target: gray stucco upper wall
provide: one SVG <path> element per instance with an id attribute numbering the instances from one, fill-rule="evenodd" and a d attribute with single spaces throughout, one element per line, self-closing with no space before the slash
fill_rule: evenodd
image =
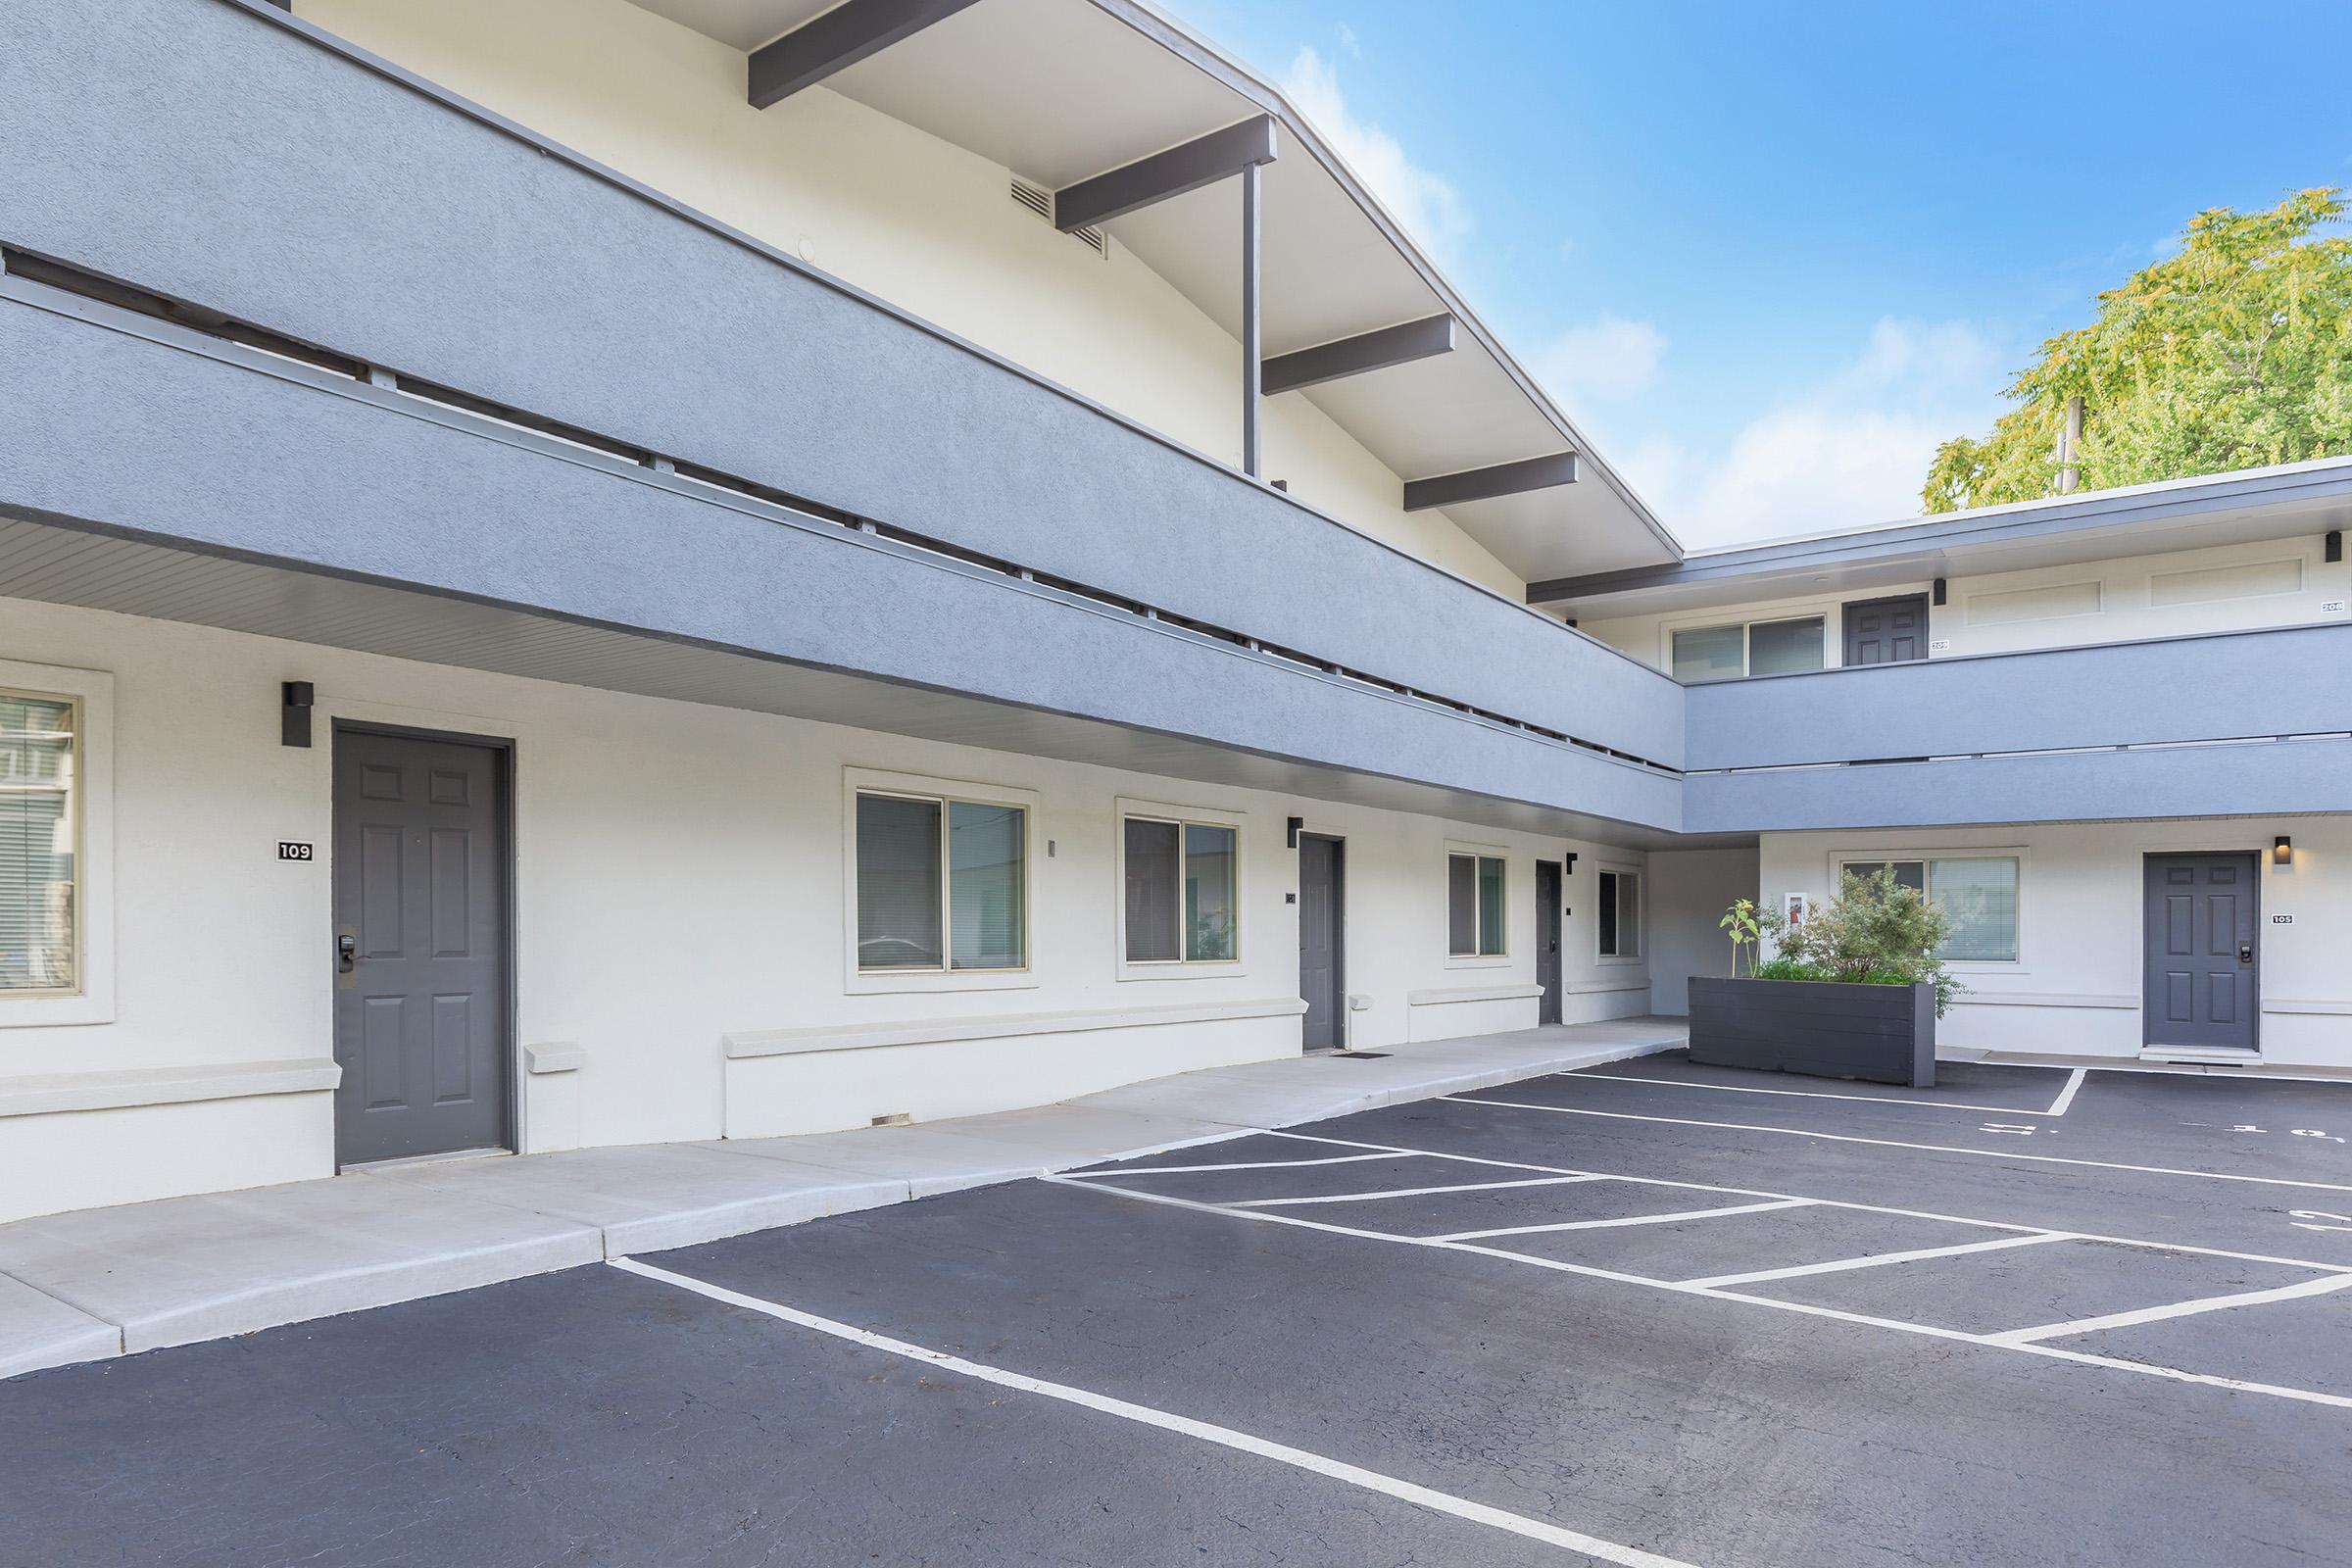
<path id="1" fill-rule="evenodd" d="M 1695 770 L 2322 733 L 2352 728 L 2352 623 L 2274 629 L 1860 667 L 1693 686 L 1687 693 L 1687 765 Z"/>
<path id="2" fill-rule="evenodd" d="M 2133 751 L 2100 751 L 1691 776 L 1684 784 L 1684 827 L 1689 833 L 1750 833 L 1788 830 L 1899 828 L 1953 825 L 2301 814 L 2352 810 L 2352 740 L 2312 740 Z"/>
<path id="3" fill-rule="evenodd" d="M 439 593 L 638 633 L 1108 723 L 1241 751 L 1673 831 L 1679 824 L 1680 781 L 1581 749 L 1314 672 L 1085 600 L 449 411 L 22 283 L 8 283 L 0 317 L 0 511 L 178 546 Z"/>
<path id="4" fill-rule="evenodd" d="M 742 236 L 681 213 L 315 40 L 296 24 L 233 0 L 16 0 L 0 16 L 0 240 L 399 371 L 1323 659 L 1665 763 L 1681 763 L 1684 693 L 1673 682 L 1541 616 L 1349 531 L 1273 492 L 845 289 Z"/>

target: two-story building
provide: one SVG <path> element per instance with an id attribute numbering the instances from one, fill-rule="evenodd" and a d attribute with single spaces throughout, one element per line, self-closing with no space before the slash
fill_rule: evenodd
<path id="1" fill-rule="evenodd" d="M 2236 474 L 1710 556 L 1689 557 L 1275 88 L 1133 0 L 24 0 L 0 22 L 0 1217 L 313 1177 L 374 1160 L 811 1131 L 1003 1109 L 1196 1067 L 1681 1008 L 1683 981 L 1729 958 L 1714 920 L 1732 897 L 1825 896 L 1839 867 L 1890 862 L 1955 916 L 1955 1050 L 2348 1065 L 2352 734 L 2340 531 L 2352 507 L 2352 463 Z"/>

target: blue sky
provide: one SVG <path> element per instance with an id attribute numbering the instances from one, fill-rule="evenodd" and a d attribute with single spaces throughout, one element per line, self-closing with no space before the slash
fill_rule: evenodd
<path id="1" fill-rule="evenodd" d="M 1893 520 L 1914 513 L 1927 457 L 1945 435 L 1982 431 L 2005 406 L 1998 394 L 2043 337 L 2088 318 L 2090 296 L 2155 258 L 2200 208 L 2268 206 L 2292 187 L 2352 183 L 2352 2 L 2270 0 L 2231 17 L 2211 5 L 1681 4 L 1487 0 L 1162 0 L 1188 24 L 1278 81 L 1424 243 L 1471 302 L 1690 546 Z"/>

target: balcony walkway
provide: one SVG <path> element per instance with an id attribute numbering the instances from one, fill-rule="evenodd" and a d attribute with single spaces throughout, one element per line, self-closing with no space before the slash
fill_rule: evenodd
<path id="1" fill-rule="evenodd" d="M 384 1167 L 310 1182 L 65 1213 L 0 1225 L 0 1377 L 318 1318 L 722 1237 L 1588 1066 L 1684 1045 L 1684 1019 L 1646 1017 L 1395 1047 L 1383 1055 L 1304 1057 L 1199 1071 L 1127 1086 L 1046 1106 L 913 1126 L 787 1138 L 618 1147 Z"/>

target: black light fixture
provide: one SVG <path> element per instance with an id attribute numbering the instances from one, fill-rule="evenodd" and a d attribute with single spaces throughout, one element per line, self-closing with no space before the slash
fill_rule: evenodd
<path id="1" fill-rule="evenodd" d="M 1287 847 L 1294 850 L 1298 848 L 1300 834 L 1303 827 L 1303 818 L 1298 816 L 1287 817 Z"/>
<path id="2" fill-rule="evenodd" d="M 314 684 L 307 681 L 285 681 L 281 687 L 281 745 L 288 747 L 309 748 L 312 744 L 312 714 L 315 699 Z"/>
<path id="3" fill-rule="evenodd" d="M 1577 852 L 1564 852 L 1564 875 L 1573 874 L 1579 856 Z"/>
<path id="4" fill-rule="evenodd" d="M 1933 580 L 1933 604 L 1936 607 L 1944 607 L 1947 602 L 1947 584 L 1945 579 L 1940 576 Z"/>
<path id="5" fill-rule="evenodd" d="M 2272 854 L 2273 862 L 2278 865 L 2290 865 L 2292 860 L 2291 839 L 2285 835 L 2275 836 Z"/>
<path id="6" fill-rule="evenodd" d="M 2343 558 L 2343 535 L 2341 530 L 2332 530 L 2324 535 L 2324 559 L 2326 563 L 2332 564 L 2340 563 Z"/>

